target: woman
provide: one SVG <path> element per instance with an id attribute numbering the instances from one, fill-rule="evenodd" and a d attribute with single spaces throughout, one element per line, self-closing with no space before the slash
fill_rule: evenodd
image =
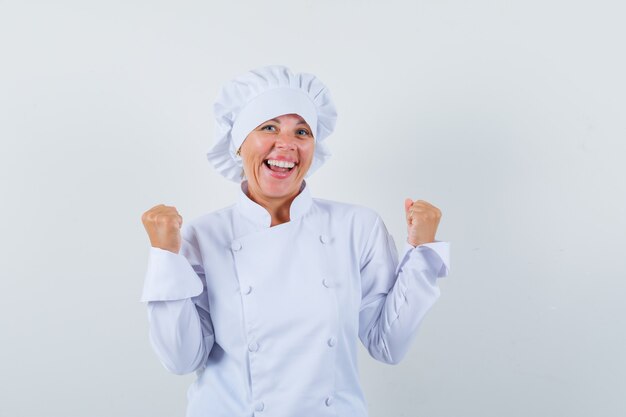
<path id="1" fill-rule="evenodd" d="M 440 294 L 436 279 L 448 275 L 448 243 L 434 240 L 441 215 L 440 210 L 425 201 L 405 200 L 408 232 L 406 247 L 399 262 L 394 243 L 378 213 L 360 206 L 313 198 L 305 179 L 330 156 L 323 140 L 333 131 L 337 114 L 327 89 L 313 74 L 294 74 L 283 66 L 267 66 L 247 73 L 226 84 L 216 100 L 217 142 L 207 155 L 220 174 L 241 184 L 238 203 L 184 224 L 175 207 L 157 205 L 141 216 L 152 245 L 142 298 L 147 303 L 152 346 L 166 369 L 179 375 L 196 371 L 198 380 L 188 389 L 188 417 L 229 417 L 270 416 L 275 417 L 368 416 L 357 372 L 357 337 L 376 360 L 396 365 L 405 355 L 421 321 Z"/>

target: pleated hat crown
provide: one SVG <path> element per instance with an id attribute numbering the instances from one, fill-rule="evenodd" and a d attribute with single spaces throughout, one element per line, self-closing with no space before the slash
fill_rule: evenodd
<path id="1" fill-rule="evenodd" d="M 243 179 L 243 166 L 241 158 L 237 155 L 237 151 L 249 133 L 263 122 L 282 115 L 295 113 L 301 116 L 310 126 L 315 140 L 315 150 L 312 163 L 306 175 L 307 178 L 322 165 L 331 155 L 324 141 L 334 130 L 337 116 L 336 110 L 328 89 L 315 75 L 306 73 L 293 73 L 286 66 L 272 65 L 255 69 L 245 73 L 224 84 L 215 101 L 213 108 L 216 124 L 214 146 L 207 152 L 207 158 L 219 173 L 232 181 L 239 182 Z"/>

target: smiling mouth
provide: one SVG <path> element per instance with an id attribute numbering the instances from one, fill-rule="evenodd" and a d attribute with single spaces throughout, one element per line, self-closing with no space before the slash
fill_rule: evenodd
<path id="1" fill-rule="evenodd" d="M 295 168 L 299 164 L 294 162 L 279 161 L 267 159 L 263 161 L 265 166 L 272 171 L 277 172 L 288 172 Z"/>

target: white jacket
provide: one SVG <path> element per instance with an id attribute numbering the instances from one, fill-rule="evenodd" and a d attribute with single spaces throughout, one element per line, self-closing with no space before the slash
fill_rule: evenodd
<path id="1" fill-rule="evenodd" d="M 152 346 L 165 367 L 175 374 L 197 372 L 197 379 L 188 391 L 187 417 L 322 417 L 326 416 L 367 417 L 366 406 L 357 371 L 357 337 L 374 359 L 395 365 L 403 358 L 423 318 L 440 294 L 436 279 L 449 273 L 449 243 L 437 241 L 413 247 L 407 243 L 399 263 L 395 245 L 382 220 L 376 212 L 360 206 L 312 198 L 305 180 L 300 193 L 292 202 L 289 222 L 271 227 L 270 213 L 247 197 L 247 184 L 244 180 L 237 204 L 186 222 L 182 229 L 183 243 L 179 254 L 152 247 L 141 301 L 147 302 Z"/>

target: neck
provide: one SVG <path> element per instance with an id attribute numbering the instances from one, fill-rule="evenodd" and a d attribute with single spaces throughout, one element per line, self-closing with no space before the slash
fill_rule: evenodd
<path id="1" fill-rule="evenodd" d="M 266 209 L 271 216 L 271 226 L 274 226 L 285 223 L 290 221 L 290 208 L 293 201 L 299 193 L 300 189 L 292 195 L 277 198 L 265 196 L 256 190 L 249 188 L 247 193 L 249 198 Z"/>

